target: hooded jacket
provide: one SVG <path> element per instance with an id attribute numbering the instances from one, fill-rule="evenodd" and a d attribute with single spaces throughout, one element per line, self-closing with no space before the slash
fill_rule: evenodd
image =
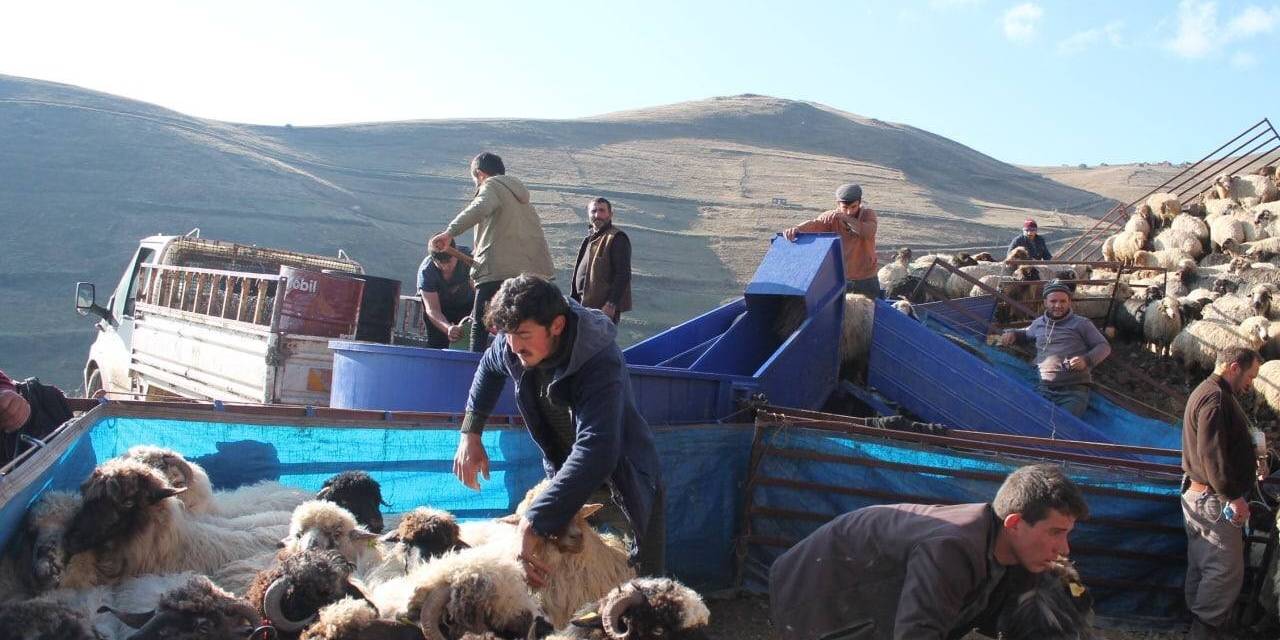
<path id="1" fill-rule="evenodd" d="M 660 467 L 652 431 L 637 409 L 623 355 L 615 342 L 616 326 L 602 313 L 566 299 L 577 323 L 568 360 L 555 368 L 548 392 L 556 403 L 571 408 L 576 436 L 566 456 L 552 427 L 544 419 L 538 405 L 537 373 L 525 369 L 508 345 L 505 333 L 499 333 L 480 360 L 468 397 L 463 432 L 479 432 L 495 406 L 508 375 L 514 380 L 516 404 L 532 437 L 543 453 L 544 470 L 551 482 L 529 508 L 526 515 L 536 532 L 544 536 L 557 534 L 565 528 L 594 491 L 607 482 L 621 498 L 621 506 L 636 535 L 638 548 L 661 484 Z"/>
<path id="2" fill-rule="evenodd" d="M 498 282 L 523 273 L 530 273 L 550 279 L 554 277 L 554 267 L 538 214 L 530 203 L 530 193 L 519 179 L 507 174 L 488 177 L 480 186 L 473 200 L 446 228 L 446 233 L 455 238 L 473 227 L 476 228 L 474 259 L 471 276 L 476 283 Z"/>

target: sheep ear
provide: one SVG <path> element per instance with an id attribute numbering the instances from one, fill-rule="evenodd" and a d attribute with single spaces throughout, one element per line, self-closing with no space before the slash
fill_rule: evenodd
<path id="1" fill-rule="evenodd" d="M 589 517 L 602 509 L 604 505 L 599 503 L 590 503 L 585 505 L 579 510 L 578 515 L 583 518 Z"/>
<path id="2" fill-rule="evenodd" d="M 518 514 L 512 514 L 495 519 L 496 521 L 501 523 L 514 525 L 518 525 L 520 521 L 521 516 Z"/>
<path id="3" fill-rule="evenodd" d="M 584 628 L 593 628 L 598 629 L 603 628 L 603 621 L 598 611 L 592 610 L 575 617 L 570 621 L 573 626 Z"/>
<path id="4" fill-rule="evenodd" d="M 109 612 L 126 625 L 134 629 L 138 629 L 144 626 L 155 614 L 154 610 L 142 613 L 130 613 L 115 610 L 108 606 L 102 606 L 96 611 L 99 613 Z"/>
<path id="5" fill-rule="evenodd" d="M 351 540 L 358 542 L 362 542 L 374 540 L 378 538 L 378 534 L 372 533 L 361 527 L 357 527 L 350 532 L 349 536 Z"/>
<path id="6" fill-rule="evenodd" d="M 177 487 L 166 486 L 158 489 L 152 493 L 151 500 L 152 503 L 157 503 L 162 500 L 182 493 L 186 491 L 186 487 L 177 488 Z"/>

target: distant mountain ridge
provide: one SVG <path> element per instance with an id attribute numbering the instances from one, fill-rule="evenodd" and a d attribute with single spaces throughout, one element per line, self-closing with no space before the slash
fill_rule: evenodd
<path id="1" fill-rule="evenodd" d="M 140 237 L 155 233 L 182 233 L 199 226 L 204 236 L 332 255 L 342 247 L 372 273 L 399 278 L 410 292 L 427 236 L 441 229 L 473 195 L 465 164 L 481 149 L 502 154 L 511 173 L 528 183 L 543 221 L 563 288 L 586 225 L 585 203 L 591 195 L 609 196 L 635 247 L 635 308 L 620 328 L 624 344 L 696 315 L 741 292 L 775 232 L 829 208 L 836 185 L 853 180 L 864 185 L 867 204 L 881 213 L 880 246 L 953 247 L 1002 244 L 1027 215 L 1038 216 L 1047 233 L 1066 233 L 1107 210 L 1114 201 L 999 161 L 928 131 L 858 116 L 813 103 L 750 95 L 715 98 L 572 120 L 468 119 L 355 124 L 327 127 L 251 126 L 196 118 L 160 107 L 68 85 L 0 75 L 0 220 L 7 230 L 0 240 L 0 367 L 14 375 L 36 375 L 74 389 L 94 331 L 71 310 L 72 288 L 77 280 L 95 281 L 101 291 L 110 291 Z"/>

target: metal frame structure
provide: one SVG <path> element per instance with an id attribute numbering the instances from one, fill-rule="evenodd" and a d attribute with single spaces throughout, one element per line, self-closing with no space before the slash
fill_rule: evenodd
<path id="1" fill-rule="evenodd" d="M 1100 254 L 1102 239 L 1124 225 L 1128 215 L 1134 208 L 1155 193 L 1167 192 L 1176 195 L 1180 201 L 1185 202 L 1206 192 L 1216 177 L 1222 174 L 1232 175 L 1280 161 L 1280 135 L 1268 119 L 1264 118 L 1134 201 L 1116 206 L 1084 232 L 1061 249 L 1058 257 L 1064 259 L 1085 259 Z"/>

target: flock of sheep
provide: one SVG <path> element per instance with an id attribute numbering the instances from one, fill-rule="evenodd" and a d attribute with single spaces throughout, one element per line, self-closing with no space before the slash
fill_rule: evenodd
<path id="1" fill-rule="evenodd" d="M 1122 230 L 1103 240 L 1103 260 L 1130 266 L 1119 277 L 1114 269 L 1091 269 L 1088 265 L 1038 266 L 1010 263 L 1027 258 L 1020 248 L 998 263 L 988 254 L 929 255 L 912 261 L 910 249 L 900 250 L 897 260 L 879 270 L 881 285 L 890 298 L 910 298 L 917 290 L 931 289 L 953 299 L 986 293 L 966 280 L 942 268 L 929 269 L 936 258 L 947 262 L 968 275 L 1022 302 L 1037 301 L 1043 282 L 1052 279 L 1089 281 L 1075 286 L 1075 313 L 1109 324 L 1110 337 L 1138 341 L 1159 354 L 1171 356 L 1182 366 L 1188 388 L 1198 375 L 1210 373 L 1216 353 L 1229 346 L 1246 346 L 1260 351 L 1265 361 L 1257 384 L 1259 408 L 1280 414 L 1280 333 L 1280 178 L 1275 167 L 1265 166 L 1252 175 L 1220 176 L 1207 193 L 1186 204 L 1170 193 L 1156 193 L 1135 208 Z M 927 277 L 929 287 L 917 287 Z"/>
<path id="2" fill-rule="evenodd" d="M 345 472 L 330 479 L 316 497 L 273 481 L 215 493 L 204 469 L 171 450 L 142 445 L 96 467 L 77 492 L 48 491 L 29 509 L 17 541 L 0 560 L 0 629 L 23 629 L 25 638 L 235 639 L 266 638 L 321 640 L 569 639 L 618 640 L 701 638 L 710 616 L 699 594 L 669 578 L 637 578 L 627 563 L 626 545 L 616 536 L 598 533 L 585 519 L 601 506 L 587 504 L 562 534 L 544 542 L 537 555 L 552 568 L 544 588 L 530 589 L 519 561 L 518 517 L 543 486 L 534 487 L 511 517 L 460 524 L 447 512 L 420 506 L 399 518 L 394 530 L 382 536 L 381 492 L 377 482 L 364 472 Z"/>

